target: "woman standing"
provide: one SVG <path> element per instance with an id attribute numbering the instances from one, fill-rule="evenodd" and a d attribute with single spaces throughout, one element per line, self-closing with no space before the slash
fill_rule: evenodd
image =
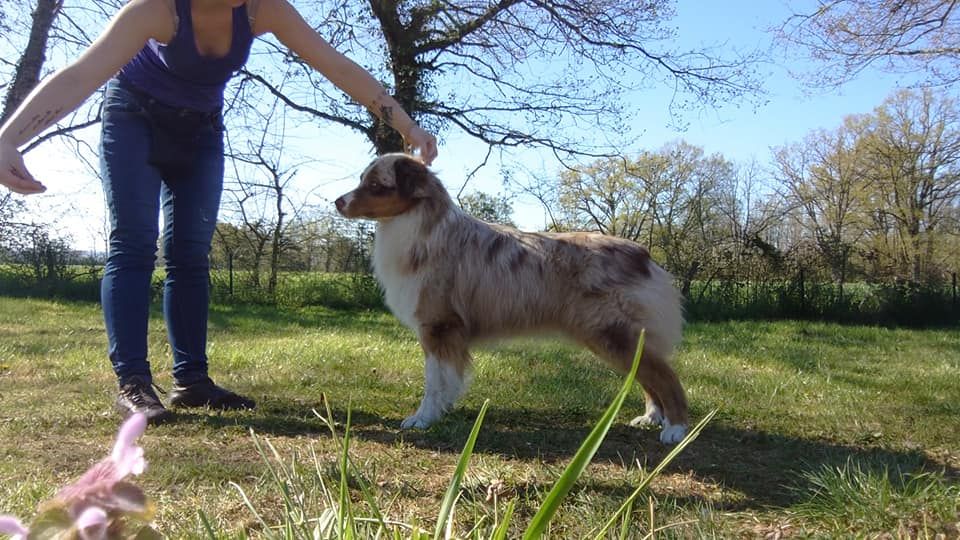
<path id="1" fill-rule="evenodd" d="M 147 325 L 157 237 L 161 237 L 166 270 L 163 303 L 165 321 L 173 355 L 174 386 L 168 399 L 172 406 L 230 409 L 254 408 L 254 401 L 216 385 L 208 376 L 206 349 L 209 290 L 208 256 L 216 224 L 224 173 L 222 108 L 226 82 L 246 63 L 254 37 L 269 32 L 321 74 L 401 134 L 408 145 L 418 150 L 427 165 L 438 155 L 435 137 L 420 128 L 369 73 L 331 47 L 286 0 L 130 0 L 110 21 L 105 31 L 79 58 L 38 85 L 0 129 L 0 183 L 16 193 L 40 193 L 47 189 L 28 172 L 18 149 L 73 110 L 106 82 L 101 131 L 101 176 L 110 217 L 109 255 L 100 292 L 109 346 L 109 356 L 120 385 L 115 407 L 124 416 L 140 411 L 154 424 L 172 417 L 154 391 L 147 351 Z M 162 237 L 157 224 L 160 211 L 164 218 Z"/>

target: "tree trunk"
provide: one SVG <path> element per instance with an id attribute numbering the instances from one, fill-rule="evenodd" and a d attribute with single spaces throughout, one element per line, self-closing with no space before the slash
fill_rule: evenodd
<path id="1" fill-rule="evenodd" d="M 418 99 L 424 67 L 418 62 L 415 43 L 417 39 L 424 36 L 424 31 L 421 25 L 423 20 L 415 19 L 406 24 L 401 21 L 400 13 L 395 3 L 370 0 L 371 7 L 380 24 L 388 48 L 389 64 L 394 80 L 392 95 L 401 107 L 416 121 L 416 114 L 419 110 Z M 374 127 L 371 134 L 377 155 L 405 150 L 403 137 L 389 125 L 392 121 L 390 117 L 395 111 L 384 110 L 378 112 L 385 118 L 374 118 Z"/>
<path id="2" fill-rule="evenodd" d="M 278 277 L 281 252 L 281 247 L 283 235 L 284 218 L 283 205 L 283 188 L 278 186 L 275 190 L 276 197 L 275 201 L 277 214 L 277 220 L 272 233 L 271 244 L 271 249 L 270 270 L 268 284 L 268 292 L 271 296 L 275 294 L 278 282 Z"/>
<path id="3" fill-rule="evenodd" d="M 55 19 L 62 5 L 62 0 L 38 0 L 33 16 L 29 40 L 25 49 L 17 63 L 14 79 L 6 96 L 3 111 L 0 117 L 0 123 L 4 122 L 16 109 L 39 82 L 43 66 L 46 59 L 47 42 Z"/>

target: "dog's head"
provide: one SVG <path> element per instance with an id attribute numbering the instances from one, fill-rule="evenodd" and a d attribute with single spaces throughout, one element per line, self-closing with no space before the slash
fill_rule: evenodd
<path id="1" fill-rule="evenodd" d="M 422 200 L 434 196 L 442 187 L 431 171 L 416 157 L 402 153 L 390 153 L 378 157 L 362 172 L 360 186 L 338 198 L 335 202 L 338 212 L 347 218 L 364 218 L 378 220 L 391 218 L 405 213 L 413 208 Z"/>

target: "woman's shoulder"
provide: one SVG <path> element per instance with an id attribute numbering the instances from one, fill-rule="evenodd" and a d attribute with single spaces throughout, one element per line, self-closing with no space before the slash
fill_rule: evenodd
<path id="1" fill-rule="evenodd" d="M 252 27 L 257 35 L 271 32 L 275 32 L 279 29 L 289 26 L 291 20 L 299 17 L 298 10 L 287 0 L 247 0 L 247 9 L 251 19 Z"/>
<path id="2" fill-rule="evenodd" d="M 174 35 L 178 20 L 175 0 L 129 0 L 124 8 L 134 10 L 138 15 L 146 18 L 142 20 L 150 21 L 150 25 L 153 29 L 154 36 L 158 41 L 165 42 L 169 40 Z"/>
<path id="3" fill-rule="evenodd" d="M 137 10 L 152 11 L 158 13 L 166 13 L 168 16 L 176 13 L 176 4 L 175 0 L 127 0 L 125 7 L 139 9 Z"/>

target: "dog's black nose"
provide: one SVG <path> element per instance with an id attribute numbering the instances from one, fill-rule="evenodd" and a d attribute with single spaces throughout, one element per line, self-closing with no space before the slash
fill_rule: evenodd
<path id="1" fill-rule="evenodd" d="M 338 197 L 335 202 L 335 205 L 338 211 L 342 212 L 344 207 L 346 203 L 343 197 Z"/>

